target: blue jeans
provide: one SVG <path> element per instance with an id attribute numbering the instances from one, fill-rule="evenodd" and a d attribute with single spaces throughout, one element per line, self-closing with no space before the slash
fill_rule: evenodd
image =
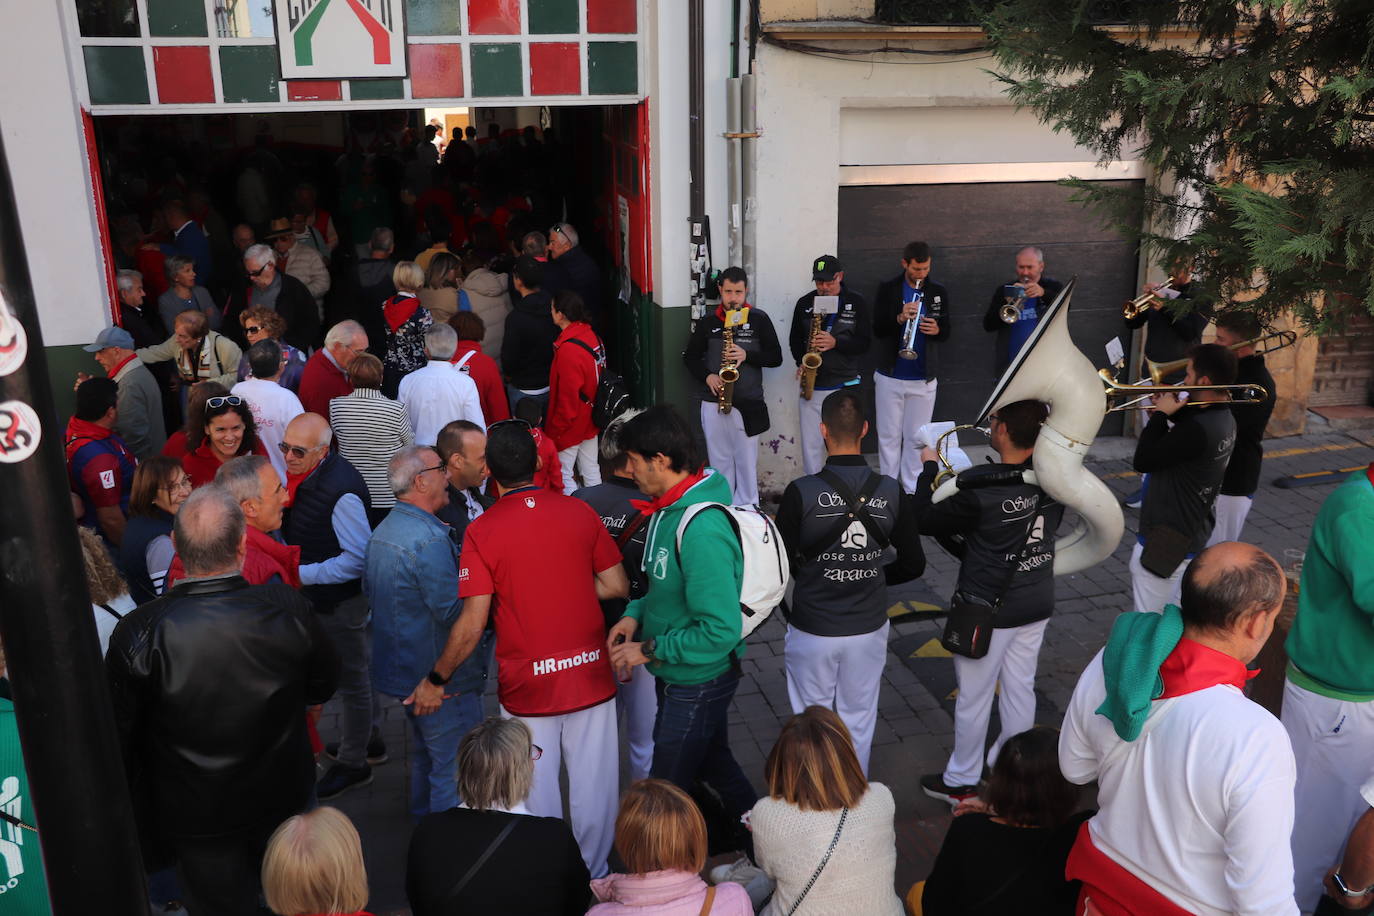
<path id="1" fill-rule="evenodd" d="M 752 808 L 757 798 L 752 785 L 731 753 L 728 743 L 728 712 L 740 678 L 738 670 L 731 670 L 703 684 L 687 686 L 655 681 L 658 707 L 654 730 L 654 752 L 650 776 L 669 780 L 690 793 L 695 781 L 706 782 L 718 793 L 730 818 L 737 823 L 740 816 Z"/>
<path id="2" fill-rule="evenodd" d="M 482 698 L 479 692 L 471 691 L 443 701 L 439 710 L 427 716 L 416 716 L 409 705 L 404 708 L 414 744 L 410 749 L 410 812 L 413 820 L 417 821 L 427 814 L 444 811 L 457 806 L 459 802 L 456 780 L 456 755 L 461 738 L 482 720 Z"/>

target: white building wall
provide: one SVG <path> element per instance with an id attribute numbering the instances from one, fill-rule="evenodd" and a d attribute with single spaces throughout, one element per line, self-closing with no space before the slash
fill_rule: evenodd
<path id="1" fill-rule="evenodd" d="M 811 289 L 809 267 L 813 257 L 837 251 L 838 195 L 843 166 L 888 166 L 969 163 L 1059 162 L 1090 163 L 1096 157 L 1045 126 L 1030 113 L 1014 111 L 998 84 L 983 70 L 991 65 L 986 55 L 949 60 L 906 55 L 864 56 L 840 60 L 793 52 L 761 42 L 757 53 L 759 141 L 758 196 L 758 260 L 751 296 L 774 319 L 784 350 L 784 366 L 765 372 L 772 427 L 762 438 L 759 468 L 764 492 L 778 493 L 800 472 L 796 370 L 785 343 L 795 298 Z M 893 268 L 897 270 L 900 247 L 909 239 L 893 239 Z"/>
<path id="2" fill-rule="evenodd" d="M 8 28 L 0 30 L 0 84 L 8 88 L 0 107 L 0 129 L 9 165 L 45 346 L 88 344 L 103 325 L 109 324 L 109 302 L 78 101 L 85 87 L 75 88 L 65 49 L 65 35 L 61 11 L 66 4 L 39 2 L 23 4 L 23 14 Z"/>

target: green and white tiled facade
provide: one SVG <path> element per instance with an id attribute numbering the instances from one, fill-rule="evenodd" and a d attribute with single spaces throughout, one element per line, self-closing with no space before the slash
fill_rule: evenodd
<path id="1" fill-rule="evenodd" d="M 641 100 L 647 92 L 642 73 L 643 0 L 403 0 L 408 36 L 406 78 L 283 81 L 266 0 L 64 0 L 70 4 L 69 27 L 84 64 L 86 100 L 93 114 L 177 109 L 186 111 L 269 110 L 302 107 L 394 107 L 396 102 L 413 100 L 434 107 L 446 104 L 610 104 Z"/>

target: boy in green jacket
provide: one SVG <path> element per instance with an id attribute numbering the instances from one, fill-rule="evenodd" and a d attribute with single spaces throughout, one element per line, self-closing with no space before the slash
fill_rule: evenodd
<path id="1" fill-rule="evenodd" d="M 743 578 L 743 556 L 736 534 L 721 511 L 699 513 L 684 532 L 681 553 L 677 548 L 677 530 L 685 509 L 695 503 L 730 503 L 731 489 L 722 475 L 701 465 L 690 429 L 672 407 L 659 405 L 647 410 L 625 423 L 619 439 L 638 487 L 653 500 L 638 508 L 651 514 L 642 564 L 650 582 L 647 595 L 630 603 L 623 618 L 609 631 L 608 646 L 612 664 L 619 673 L 645 663 L 657 679 L 658 710 L 654 730 L 654 753 L 650 776 L 667 779 L 689 792 L 698 779 L 711 785 L 720 796 L 733 825 L 752 807 L 758 796 L 732 754 L 728 742 L 728 711 L 740 679 L 739 659 L 743 651 L 739 597 Z"/>

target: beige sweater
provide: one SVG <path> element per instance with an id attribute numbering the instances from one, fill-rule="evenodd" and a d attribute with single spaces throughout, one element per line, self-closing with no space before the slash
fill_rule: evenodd
<path id="1" fill-rule="evenodd" d="M 850 810 L 838 842 L 826 866 L 797 911 L 797 916 L 821 916 L 826 913 L 854 916 L 904 916 L 904 907 L 894 891 L 895 856 L 894 803 L 890 790 L 882 783 L 871 783 L 858 805 Z M 804 811 L 782 800 L 766 797 L 757 802 L 750 815 L 757 863 L 776 883 L 776 889 L 762 916 L 784 916 L 815 872 L 835 834 L 841 811 Z"/>

